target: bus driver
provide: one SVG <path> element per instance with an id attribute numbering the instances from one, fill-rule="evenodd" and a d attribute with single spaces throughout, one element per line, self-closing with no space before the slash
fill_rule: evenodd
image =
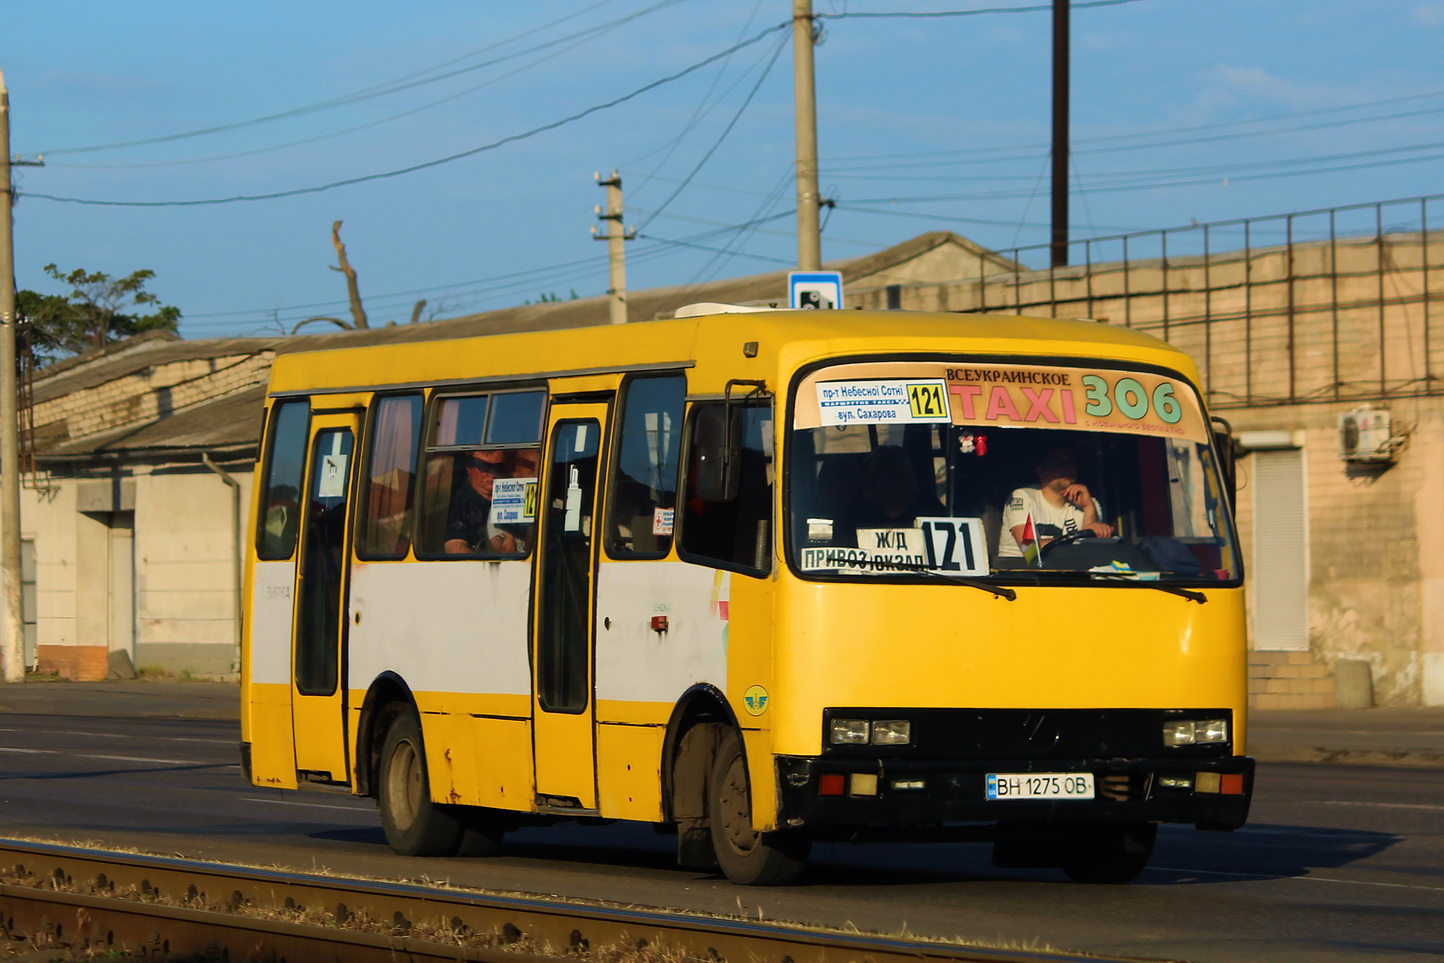
<path id="1" fill-rule="evenodd" d="M 1086 486 L 1077 481 L 1076 459 L 1070 446 L 1059 445 L 1047 449 L 1035 469 L 1039 483 L 1014 490 L 1003 513 L 1003 527 L 1013 538 L 1001 540 L 998 553 L 999 558 L 1021 558 L 1024 554 L 1022 544 L 1027 518 L 1031 514 L 1040 548 L 1054 538 L 1087 529 L 1097 536 L 1106 537 L 1113 535 L 1113 526 L 1099 520 L 1101 508 Z"/>

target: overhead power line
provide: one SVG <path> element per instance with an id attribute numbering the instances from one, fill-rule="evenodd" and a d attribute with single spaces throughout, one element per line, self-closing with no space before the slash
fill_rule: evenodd
<path id="1" fill-rule="evenodd" d="M 321 101 L 249 119 L 166 135 L 82 147 L 52 149 L 40 152 L 48 156 L 98 152 L 189 139 L 258 125 L 352 104 L 432 83 L 491 66 L 576 39 L 604 32 L 668 6 L 675 5 L 686 0 L 661 0 L 651 6 L 626 16 L 487 61 L 428 77 L 423 76 L 437 69 L 505 45 L 573 18 L 577 14 L 572 14 L 442 64 L 389 82 Z M 604 0 L 585 9 L 592 10 L 612 0 Z"/>
<path id="2" fill-rule="evenodd" d="M 485 88 L 509 79 L 538 65 L 556 59 L 591 41 L 603 31 L 599 29 L 586 32 L 580 39 L 511 70 L 437 99 L 360 124 L 278 144 L 198 158 L 189 158 L 180 160 L 110 164 L 51 163 L 53 167 L 89 169 L 128 169 L 182 166 L 231 160 L 318 142 L 384 125 L 459 99 Z M 609 29 L 621 21 L 603 26 Z M 681 0 L 666 0 L 671 3 Z M 497 59 L 489 64 L 501 62 Z"/>
<path id="3" fill-rule="evenodd" d="M 777 45 L 762 70 L 756 82 L 713 144 L 669 195 L 652 212 L 640 226 L 644 230 L 660 214 L 689 186 L 693 179 L 713 156 L 734 128 L 770 74 L 787 43 L 784 37 Z"/>
<path id="4" fill-rule="evenodd" d="M 1092 193 L 1132 191 L 1270 180 L 1321 174 L 1382 168 L 1444 159 L 1444 153 L 1424 156 L 1278 172 L 1205 177 L 1170 181 L 1102 184 L 1085 188 Z M 853 199 L 845 207 L 857 205 L 889 205 L 905 203 L 931 203 L 945 201 L 1005 200 L 1029 197 L 1032 191 L 995 191 L 963 194 Z"/>
<path id="5" fill-rule="evenodd" d="M 485 152 L 553 130 L 629 101 L 656 88 L 675 81 L 757 42 L 778 31 L 792 28 L 790 21 L 767 28 L 754 36 L 677 72 L 649 83 L 624 95 L 590 107 L 564 118 L 470 149 L 440 158 L 389 171 L 348 178 L 316 186 L 257 194 L 203 199 L 159 201 L 120 201 L 66 197 L 27 191 L 22 195 L 57 202 L 97 206 L 132 207 L 170 207 L 209 206 L 229 203 L 270 200 L 322 192 L 346 186 L 399 176 L 436 167 Z"/>
<path id="6" fill-rule="evenodd" d="M 1055 8 L 1051 3 L 1014 7 L 996 7 L 946 11 L 845 12 L 813 14 L 816 19 L 913 19 L 946 18 L 996 14 L 1015 14 L 1051 11 Z M 1076 0 L 1070 4 L 1072 9 L 1080 9 L 1116 6 L 1145 0 Z"/>
<path id="7" fill-rule="evenodd" d="M 1444 97 L 1444 89 L 1417 94 L 1233 121 L 1218 122 L 1130 133 L 1072 138 L 1073 145 L 1100 144 L 1233 128 L 1414 101 Z M 857 155 L 841 155 L 831 158 L 836 164 L 875 160 L 958 157 L 1014 151 L 1047 150 L 1052 144 L 1045 142 L 1032 143 L 936 151 Z M 1340 126 L 1377 120 L 1395 119 L 1437 112 L 1442 108 L 1425 108 L 1420 110 L 1333 122 Z M 1270 133 L 1289 133 L 1299 130 L 1323 129 L 1319 127 L 1301 126 L 1267 132 Z M 1168 144 L 1152 144 L 1143 146 L 1167 146 L 1195 141 L 1179 141 Z M 997 160 L 1015 160 L 1017 157 L 1004 157 Z M 1025 159 L 1037 156 L 1029 153 Z"/>
<path id="8" fill-rule="evenodd" d="M 367 304 L 382 307 L 406 304 L 416 297 L 459 300 L 506 290 L 559 284 L 578 277 L 589 276 L 607 260 L 605 254 L 526 269 L 495 276 L 420 288 L 408 289 L 367 296 Z M 794 210 L 788 210 L 734 224 L 720 224 L 713 229 L 696 233 L 680 239 L 648 238 L 653 244 L 640 246 L 629 254 L 629 263 L 648 260 L 667 254 L 669 247 L 684 247 L 724 235 L 750 231 L 762 224 L 793 216 Z M 183 320 L 190 327 L 202 327 L 233 323 L 222 319 L 245 318 L 263 318 L 273 314 L 287 321 L 286 316 L 302 317 L 320 311 L 343 307 L 349 302 L 334 299 L 328 301 L 218 312 L 188 313 Z"/>

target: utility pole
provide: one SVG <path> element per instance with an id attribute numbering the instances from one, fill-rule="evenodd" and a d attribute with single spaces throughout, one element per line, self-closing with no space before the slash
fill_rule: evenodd
<path id="1" fill-rule="evenodd" d="M 610 324 L 625 324 L 627 320 L 625 263 L 625 242 L 635 238 L 635 231 L 627 231 L 623 225 L 623 204 L 622 181 L 618 172 L 614 169 L 608 179 L 602 180 L 600 173 L 594 173 L 594 179 L 607 190 L 607 208 L 605 214 L 599 204 L 595 209 L 598 220 L 609 222 L 606 235 L 600 234 L 594 225 L 592 232 L 594 240 L 606 240 L 609 244 L 609 272 Z"/>
<path id="2" fill-rule="evenodd" d="M 814 21 L 811 0 L 793 0 L 793 33 L 796 151 L 796 179 L 798 254 L 798 271 L 815 271 L 821 269 L 820 230 L 820 213 L 821 199 L 818 184 L 818 158 L 814 66 Z"/>
<path id="3" fill-rule="evenodd" d="M 1068 180 L 1069 158 L 1070 44 L 1069 29 L 1069 0 L 1053 0 L 1053 114 L 1052 137 L 1052 207 L 1051 264 L 1054 268 L 1068 265 L 1069 209 Z"/>
<path id="4" fill-rule="evenodd" d="M 0 581 L 3 585 L 4 675 L 6 682 L 23 682 L 25 677 L 22 600 L 21 539 L 18 419 L 18 383 L 13 234 L 13 195 L 11 168 L 8 92 L 0 71 Z"/>

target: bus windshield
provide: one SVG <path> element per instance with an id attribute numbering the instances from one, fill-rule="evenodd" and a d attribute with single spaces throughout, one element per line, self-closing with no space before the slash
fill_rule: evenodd
<path id="1" fill-rule="evenodd" d="M 883 362 L 840 365 L 814 372 L 801 381 L 794 406 L 788 503 L 791 563 L 805 578 L 914 578 L 923 573 L 1007 580 L 1035 579 L 1043 571 L 1097 581 L 1161 581 L 1205 584 L 1241 578 L 1237 551 L 1203 413 L 1191 386 L 1181 378 L 1155 372 L 1016 364 Z"/>

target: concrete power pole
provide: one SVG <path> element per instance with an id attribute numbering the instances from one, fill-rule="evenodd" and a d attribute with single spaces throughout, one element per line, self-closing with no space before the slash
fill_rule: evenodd
<path id="1" fill-rule="evenodd" d="M 9 97 L 0 71 L 0 581 L 3 585 L 3 615 L 4 677 L 7 682 L 23 682 L 25 677 L 24 652 L 24 626 L 22 610 L 17 352 L 12 208 L 13 204 L 9 126 Z"/>
<path id="2" fill-rule="evenodd" d="M 1069 112 L 1070 100 L 1070 0 L 1053 0 L 1053 109 L 1052 132 L 1052 223 L 1050 245 L 1050 262 L 1053 267 L 1067 266 L 1069 259 L 1069 204 L 1068 185 L 1070 126 Z"/>
<path id="3" fill-rule="evenodd" d="M 609 178 L 603 180 L 599 173 L 593 174 L 599 185 L 607 189 L 607 208 L 604 214 L 600 205 L 595 208 L 598 219 L 608 223 L 607 234 L 599 234 L 595 225 L 592 229 L 594 239 L 609 241 L 609 272 L 610 324 L 625 324 L 627 320 L 625 263 L 625 242 L 635 238 L 635 232 L 626 230 L 623 225 L 623 205 L 622 182 L 618 172 L 614 169 Z"/>
<path id="4" fill-rule="evenodd" d="M 793 0 L 793 37 L 796 147 L 796 179 L 798 254 L 798 270 L 815 271 L 821 269 L 820 232 L 820 191 L 818 185 L 818 154 L 816 120 L 814 65 L 814 22 L 811 0 Z"/>

